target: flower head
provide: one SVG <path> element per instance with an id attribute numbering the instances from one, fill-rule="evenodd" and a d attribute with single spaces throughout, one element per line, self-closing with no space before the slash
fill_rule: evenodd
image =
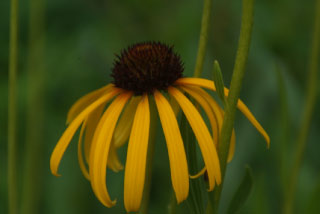
<path id="1" fill-rule="evenodd" d="M 128 142 L 128 147 L 125 167 L 124 190 L 124 203 L 127 211 L 137 211 L 140 206 L 144 186 L 150 123 L 149 97 L 153 95 L 165 136 L 169 157 L 172 184 L 178 203 L 186 199 L 189 191 L 189 175 L 185 151 L 175 112 L 175 105 L 179 106 L 186 117 L 194 133 L 199 145 L 205 165 L 204 169 L 196 176 L 203 174 L 206 170 L 208 177 L 209 191 L 213 190 L 214 186 L 221 183 L 220 165 L 216 149 L 223 118 L 224 112 L 211 96 L 202 88 L 215 91 L 214 81 L 198 78 L 182 78 L 183 66 L 179 56 L 173 52 L 173 48 L 160 43 L 149 42 L 134 45 L 122 52 L 115 62 L 112 74 L 114 81 L 106 86 L 90 93 L 77 101 L 71 108 L 68 114 L 67 122 L 69 125 L 58 142 L 51 156 L 50 165 L 53 174 L 57 175 L 58 167 L 64 153 L 77 129 L 81 126 L 78 148 L 79 163 L 84 175 L 91 182 L 92 188 L 96 196 L 105 206 L 110 207 L 116 203 L 110 199 L 106 184 L 107 166 L 114 171 L 120 171 L 123 167 L 117 156 L 116 149 Z M 269 143 L 269 137 L 245 105 L 239 100 L 238 107 Z M 188 98 L 183 94 L 188 93 L 203 109 L 209 118 L 211 129 L 209 130 L 198 110 Z M 235 136 L 233 132 L 229 154 L 229 162 L 232 158 L 235 144 Z M 171 96 L 169 100 L 161 93 L 166 92 Z M 225 95 L 229 94 L 226 88 Z M 82 146 L 83 137 L 84 139 L 84 146 Z M 84 159 L 82 152 L 84 147 Z"/>

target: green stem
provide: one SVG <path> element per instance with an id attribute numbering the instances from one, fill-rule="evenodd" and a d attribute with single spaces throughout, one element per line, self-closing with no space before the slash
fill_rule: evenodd
<path id="1" fill-rule="evenodd" d="M 237 102 L 239 97 L 242 84 L 242 80 L 245 73 L 245 69 L 247 61 L 249 50 L 250 45 L 253 22 L 254 10 L 254 0 L 243 0 L 242 5 L 243 3 L 242 15 L 241 28 L 238 47 L 233 73 L 231 81 L 229 95 L 228 95 L 223 124 L 221 132 L 221 136 L 218 149 L 221 171 L 222 182 L 211 195 L 209 200 L 213 200 L 214 205 L 213 207 L 216 213 L 218 209 L 221 193 L 223 186 L 226 169 L 229 147 L 232 131 L 234 124 L 236 109 Z"/>
<path id="2" fill-rule="evenodd" d="M 197 56 L 195 69 L 194 73 L 194 77 L 200 77 L 203 69 L 203 67 L 205 56 L 208 38 L 208 34 L 210 22 L 210 18 L 212 5 L 212 0 L 204 0 L 203 14 L 202 16 L 201 29 L 199 41 L 198 53 Z"/>
<path id="3" fill-rule="evenodd" d="M 27 107 L 26 145 L 23 180 L 23 184 L 21 204 L 21 212 L 27 214 L 38 213 L 39 194 L 41 189 L 41 180 L 39 176 L 34 176 L 36 173 L 40 174 L 43 169 L 42 156 L 43 145 L 42 141 L 44 109 L 43 107 L 44 93 L 44 39 L 44 0 L 34 0 L 29 1 L 30 5 L 29 38 L 28 66 L 27 70 L 28 74 L 27 76 L 28 80 L 27 91 L 28 92 Z"/>
<path id="4" fill-rule="evenodd" d="M 10 28 L 10 32 L 9 63 L 9 85 L 8 116 L 8 192 L 9 214 L 16 214 L 18 206 L 17 189 L 17 177 L 16 154 L 16 122 L 17 110 L 16 106 L 17 96 L 16 92 L 17 88 L 16 78 L 17 74 L 17 69 L 18 47 L 18 0 L 11 0 L 11 7 Z"/>
<path id="5" fill-rule="evenodd" d="M 151 96 L 149 96 L 150 114 L 150 130 L 149 141 L 147 158 L 146 175 L 144 189 L 143 198 L 141 204 L 140 211 L 139 209 L 139 214 L 147 214 L 148 212 L 148 206 L 149 202 L 151 185 L 152 173 L 152 166 L 154 154 L 154 150 L 156 138 L 157 120 L 157 112 L 154 100 Z"/>
<path id="6" fill-rule="evenodd" d="M 307 142 L 307 139 L 312 118 L 313 112 L 314 112 L 317 94 L 317 89 L 318 79 L 317 75 L 318 69 L 319 49 L 320 43 L 320 0 L 317 0 L 315 7 L 315 17 L 313 38 L 311 46 L 311 52 L 309 68 L 308 84 L 305 107 L 304 109 L 300 131 L 298 135 L 297 142 L 297 148 L 293 166 L 289 174 L 290 181 L 289 179 L 288 189 L 284 205 L 284 213 L 288 214 L 292 213 L 293 209 L 293 203 L 301 165 L 303 158 Z"/>

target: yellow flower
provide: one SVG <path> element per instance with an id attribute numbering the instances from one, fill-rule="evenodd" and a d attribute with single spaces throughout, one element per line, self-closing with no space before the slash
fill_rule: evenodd
<path id="1" fill-rule="evenodd" d="M 220 166 L 216 148 L 222 124 L 224 112 L 214 100 L 203 88 L 215 91 L 214 81 L 198 78 L 182 78 L 183 67 L 178 55 L 173 52 L 172 48 L 160 43 L 149 43 L 140 43 L 130 47 L 119 56 L 114 65 L 112 72 L 113 82 L 102 88 L 92 92 L 78 100 L 71 108 L 68 114 L 67 121 L 69 125 L 58 142 L 51 156 L 50 165 L 52 173 L 58 177 L 58 167 L 62 157 L 77 129 L 81 126 L 78 147 L 79 164 L 84 175 L 91 182 L 92 188 L 96 196 L 105 206 L 110 207 L 116 203 L 110 199 L 106 183 L 107 166 L 114 171 L 120 171 L 123 167 L 117 156 L 116 150 L 129 140 L 125 167 L 124 188 L 124 201 L 125 207 L 128 212 L 139 210 L 144 186 L 150 122 L 150 112 L 149 107 L 150 97 L 154 98 L 166 140 L 169 157 L 172 184 L 178 203 L 186 199 L 189 191 L 189 175 L 185 151 L 175 113 L 178 105 L 185 115 L 196 137 L 204 160 L 205 168 L 198 174 L 202 174 L 206 170 L 208 175 L 209 191 L 213 190 L 214 186 L 221 184 Z M 239 100 L 238 107 L 242 112 L 264 137 L 269 145 L 269 138 L 267 134 L 245 105 Z M 210 121 L 211 134 L 199 112 L 184 93 L 189 94 L 204 110 Z M 235 137 L 233 132 L 229 154 L 229 160 L 233 157 L 235 142 Z M 169 96 L 168 100 L 162 92 L 167 92 Z M 84 158 L 82 152 L 82 147 L 84 148 Z M 226 88 L 225 95 L 229 94 Z M 89 165 L 87 170 L 85 162 Z M 84 146 L 82 144 L 84 135 Z"/>

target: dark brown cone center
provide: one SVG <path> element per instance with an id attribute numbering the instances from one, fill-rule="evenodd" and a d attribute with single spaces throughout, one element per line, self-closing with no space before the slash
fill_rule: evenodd
<path id="1" fill-rule="evenodd" d="M 157 42 L 147 42 L 145 43 L 139 43 L 129 47 L 127 50 L 123 50 L 121 54 L 115 61 L 111 76 L 113 77 L 115 86 L 123 89 L 133 91 L 136 95 L 140 95 L 146 93 L 150 94 L 154 92 L 154 90 L 165 90 L 177 80 L 182 77 L 183 69 L 183 65 L 179 56 L 173 52 L 173 47 Z"/>

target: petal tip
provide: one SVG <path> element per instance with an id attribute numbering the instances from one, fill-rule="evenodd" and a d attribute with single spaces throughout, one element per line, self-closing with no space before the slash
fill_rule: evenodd
<path id="1" fill-rule="evenodd" d="M 177 199 L 177 204 L 179 204 L 184 201 L 186 200 L 187 196 L 184 196 L 184 197 Z"/>
<path id="2" fill-rule="evenodd" d="M 122 171 L 124 167 L 123 166 L 123 165 L 115 167 L 110 167 L 110 168 L 113 172 L 118 173 L 120 171 Z"/>
<path id="3" fill-rule="evenodd" d="M 267 149 L 270 149 L 270 138 L 268 134 L 264 134 L 266 135 L 264 137 L 267 144 Z"/>
<path id="4" fill-rule="evenodd" d="M 207 168 L 206 167 L 202 167 L 204 168 L 197 173 L 198 174 L 193 175 L 189 175 L 189 178 L 192 179 L 196 179 L 202 176 L 207 170 Z"/>
<path id="5" fill-rule="evenodd" d="M 56 172 L 52 172 L 53 175 L 57 177 L 61 177 L 61 174 L 59 174 Z"/>
<path id="6" fill-rule="evenodd" d="M 115 199 L 112 201 L 106 200 L 108 201 L 106 201 L 99 199 L 99 200 L 105 207 L 110 208 L 116 205 L 117 200 Z"/>

